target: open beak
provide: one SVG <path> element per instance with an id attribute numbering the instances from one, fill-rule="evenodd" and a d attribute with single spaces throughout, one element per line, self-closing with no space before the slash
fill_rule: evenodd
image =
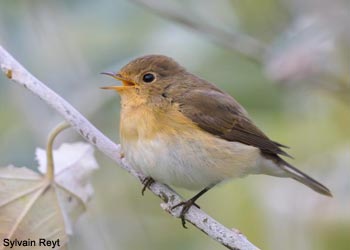
<path id="1" fill-rule="evenodd" d="M 116 74 L 109 72 L 102 72 L 101 74 L 107 75 L 113 77 L 113 78 L 118 80 L 122 82 L 123 85 L 121 86 L 111 86 L 101 87 L 101 89 L 114 90 L 118 91 L 118 92 L 122 91 L 131 87 L 135 87 L 135 84 L 121 75 L 120 74 Z"/>

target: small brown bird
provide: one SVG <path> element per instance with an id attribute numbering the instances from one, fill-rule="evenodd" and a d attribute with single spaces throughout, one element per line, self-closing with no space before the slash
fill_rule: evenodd
<path id="1" fill-rule="evenodd" d="M 183 206 L 181 214 L 182 223 L 185 228 L 185 214 L 198 198 L 218 183 L 228 179 L 242 177 L 251 174 L 263 174 L 281 177 L 290 177 L 306 185 L 317 192 L 331 197 L 331 191 L 323 185 L 286 162 L 281 156 L 290 156 L 282 149 L 287 147 L 271 140 L 252 122 L 244 108 L 232 97 L 213 84 L 189 72 L 172 59 L 161 55 L 148 55 L 136 59 L 127 64 L 117 73 L 104 73 L 122 82 L 122 86 L 112 86 L 103 88 L 116 90 L 121 97 L 120 138 L 123 151 L 126 158 L 136 170 L 147 176 L 143 191 L 155 180 L 159 182 L 184 188 L 201 190 L 196 196 L 175 206 Z"/>

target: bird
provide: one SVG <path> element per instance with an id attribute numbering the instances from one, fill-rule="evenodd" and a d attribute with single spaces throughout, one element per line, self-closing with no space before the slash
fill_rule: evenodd
<path id="1" fill-rule="evenodd" d="M 262 174 L 279 177 L 289 177 L 326 196 L 332 196 L 331 191 L 322 184 L 293 166 L 282 157 L 291 157 L 285 150 L 287 146 L 272 140 L 255 125 L 245 109 L 230 95 L 214 84 L 191 73 L 173 59 L 163 55 L 145 55 L 133 60 L 128 63 L 117 72 L 105 72 L 101 73 L 121 81 L 122 85 L 107 86 L 101 88 L 118 91 L 121 99 L 120 126 L 120 143 L 124 156 L 134 169 L 146 176 L 143 182 L 142 194 L 154 181 L 191 190 L 201 190 L 195 196 L 172 207 L 172 209 L 182 206 L 180 217 L 183 225 L 186 229 L 185 215 L 192 205 L 198 206 L 195 202 L 201 196 L 213 187 L 226 180 L 244 177 L 253 174 Z"/>

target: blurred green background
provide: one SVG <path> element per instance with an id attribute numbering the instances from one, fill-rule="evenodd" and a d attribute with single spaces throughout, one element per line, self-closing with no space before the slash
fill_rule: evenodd
<path id="1" fill-rule="evenodd" d="M 129 1 L 123 0 L 81 1 L 28 1 L 0 1 L 0 43 L 36 76 L 72 104 L 106 135 L 118 142 L 119 97 L 113 93 L 100 90 L 100 86 L 110 85 L 112 80 L 99 74 L 102 70 L 116 71 L 131 59 L 146 54 L 164 54 L 174 58 L 192 72 L 216 84 L 231 94 L 246 108 L 257 125 L 273 139 L 291 147 L 289 153 L 295 157 L 292 163 L 322 182 L 334 192 L 334 199 L 326 198 L 291 180 L 262 176 L 254 176 L 226 183 L 214 189 L 198 201 L 201 207 L 224 225 L 239 229 L 251 241 L 262 249 L 291 249 L 344 250 L 350 248 L 350 37 L 350 12 L 349 1 L 308 0 L 218 1 Z M 140 191 L 142 185 L 103 155 L 96 152 L 101 168 L 93 177 L 95 193 L 86 213 L 79 219 L 69 245 L 69 249 L 225 249 L 193 227 L 185 231 L 178 220 L 167 215 L 159 206 L 160 200 L 149 193 L 142 197 Z M 2 75 L 0 75 L 0 166 L 15 165 L 36 168 L 34 153 L 36 147 L 44 147 L 48 133 L 62 118 L 38 98 Z M 59 136 L 58 144 L 82 139 L 71 130 Z M 194 194 L 183 190 L 177 190 L 187 198 Z"/>

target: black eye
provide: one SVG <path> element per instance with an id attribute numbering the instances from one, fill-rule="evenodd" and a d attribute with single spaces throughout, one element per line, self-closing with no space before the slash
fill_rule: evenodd
<path id="1" fill-rule="evenodd" d="M 155 77 L 154 74 L 150 73 L 146 73 L 143 77 L 143 81 L 147 83 L 149 83 L 153 81 L 154 81 Z"/>

